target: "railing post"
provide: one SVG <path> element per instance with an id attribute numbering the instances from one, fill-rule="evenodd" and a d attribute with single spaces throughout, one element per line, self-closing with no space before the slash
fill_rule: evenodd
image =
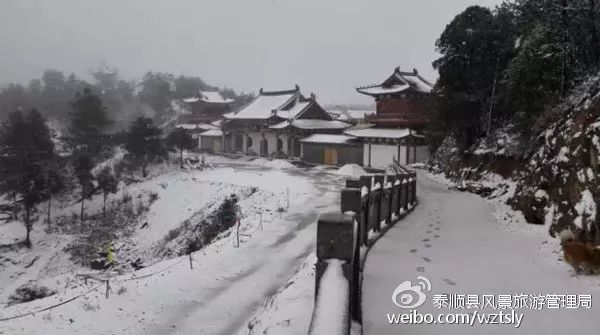
<path id="1" fill-rule="evenodd" d="M 369 210 L 370 206 L 369 201 L 369 192 L 367 187 L 363 186 L 361 190 L 361 205 L 359 217 L 360 231 L 359 240 L 362 245 L 367 245 L 368 240 L 369 214 Z"/>
<path id="2" fill-rule="evenodd" d="M 402 178 L 401 185 L 401 202 L 404 212 L 408 212 L 408 181 L 407 176 L 408 175 L 404 174 L 400 177 Z"/>
<path id="3" fill-rule="evenodd" d="M 317 257 L 315 283 L 315 301 L 317 301 L 319 294 L 319 284 L 328 265 L 327 260 L 332 259 L 338 259 L 344 261 L 343 270 L 344 276 L 348 281 L 349 285 L 348 300 L 350 304 L 347 308 L 351 316 L 360 315 L 360 245 L 357 238 L 358 225 L 353 214 L 332 213 L 324 213 L 319 216 L 317 224 Z M 346 326 L 349 332 L 350 326 L 350 318 L 348 318 Z"/>
<path id="4" fill-rule="evenodd" d="M 358 225 L 356 234 L 356 237 L 361 246 L 366 242 L 366 221 L 368 217 L 365 219 L 363 200 L 369 197 L 362 197 L 360 188 L 346 188 L 341 190 L 341 213 L 347 213 L 352 212 L 355 214 Z M 356 184 L 352 184 L 353 187 Z"/>
<path id="5" fill-rule="evenodd" d="M 417 193 L 416 191 L 417 189 L 417 185 L 416 180 L 417 182 L 417 177 L 416 173 L 413 173 L 412 178 L 413 178 L 412 189 L 412 196 L 413 206 L 416 202 L 417 196 L 416 197 Z"/>
<path id="6" fill-rule="evenodd" d="M 387 215 L 386 220 L 386 224 L 391 225 L 392 224 L 393 204 L 394 193 L 393 192 L 393 184 L 395 180 L 395 176 L 388 176 L 385 188 L 387 194 L 386 203 L 387 210 L 386 215 Z"/>
<path id="7" fill-rule="evenodd" d="M 395 175 L 395 180 L 393 184 L 393 201 L 392 199 L 393 207 L 393 214 L 394 212 L 398 218 L 400 215 L 400 210 L 402 206 L 401 203 L 401 178 L 399 175 Z"/>
<path id="8" fill-rule="evenodd" d="M 376 183 L 376 187 L 370 192 L 369 198 L 370 196 L 371 212 L 371 216 L 370 221 L 371 229 L 375 232 L 380 232 L 381 214 L 381 197 L 382 191 L 380 187 L 378 188 Z"/>

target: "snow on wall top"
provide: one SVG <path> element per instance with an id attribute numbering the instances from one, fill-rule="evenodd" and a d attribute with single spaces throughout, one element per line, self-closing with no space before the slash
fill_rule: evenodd
<path id="1" fill-rule="evenodd" d="M 314 134 L 304 139 L 300 140 L 300 142 L 307 143 L 318 143 L 339 144 L 346 144 L 352 141 L 354 138 L 350 136 L 342 135 L 320 134 Z"/>
<path id="2" fill-rule="evenodd" d="M 343 335 L 348 333 L 347 331 L 348 305 L 348 281 L 344 278 L 342 266 L 343 261 L 335 259 L 327 260 L 328 265 L 321 279 L 319 292 L 315 304 L 312 323 L 309 334 L 318 335 Z"/>
<path id="3" fill-rule="evenodd" d="M 330 121 L 331 120 L 311 119 L 296 119 L 292 120 L 287 120 L 274 125 L 268 128 L 275 129 L 283 129 L 289 126 L 294 127 L 300 129 L 345 129 L 351 126 L 351 124 L 336 120 Z"/>
<path id="4" fill-rule="evenodd" d="M 288 105 L 292 100 L 300 97 L 299 91 L 287 91 L 278 94 L 274 93 L 270 93 L 268 94 L 263 92 L 253 101 L 243 109 L 236 113 L 230 113 L 223 115 L 229 119 L 267 119 L 275 115 Z"/>
<path id="5" fill-rule="evenodd" d="M 212 129 L 207 131 L 206 131 L 200 134 L 200 136 L 215 137 L 221 137 L 223 134 L 222 130 L 218 129 Z"/>
<path id="6" fill-rule="evenodd" d="M 411 135 L 411 132 L 409 128 L 368 128 L 364 129 L 352 130 L 345 131 L 345 134 L 356 137 L 365 138 L 371 137 L 372 138 L 385 138 L 398 139 L 406 137 Z"/>

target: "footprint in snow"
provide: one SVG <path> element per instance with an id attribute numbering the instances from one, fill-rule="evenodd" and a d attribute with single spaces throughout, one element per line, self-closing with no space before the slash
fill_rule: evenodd
<path id="1" fill-rule="evenodd" d="M 422 273 L 425 272 L 425 267 L 421 266 L 419 267 L 417 267 L 416 271 L 417 269 L 417 271 Z"/>
<path id="2" fill-rule="evenodd" d="M 426 238 L 421 241 L 425 242 L 429 242 L 431 240 L 427 238 Z"/>
<path id="3" fill-rule="evenodd" d="M 414 254 L 415 253 L 419 250 L 417 249 L 412 249 L 410 250 L 409 251 L 409 252 Z"/>
<path id="4" fill-rule="evenodd" d="M 446 279 L 443 279 L 444 282 L 452 286 L 456 286 L 457 284 L 457 283 L 450 279 L 444 278 Z"/>
<path id="5" fill-rule="evenodd" d="M 431 262 L 431 259 L 427 257 L 422 257 L 423 260 L 427 262 Z"/>
<path id="6" fill-rule="evenodd" d="M 431 248 L 431 244 L 425 244 L 426 249 L 427 248 Z"/>
<path id="7" fill-rule="evenodd" d="M 434 235 L 434 238 L 440 238 L 440 235 Z"/>

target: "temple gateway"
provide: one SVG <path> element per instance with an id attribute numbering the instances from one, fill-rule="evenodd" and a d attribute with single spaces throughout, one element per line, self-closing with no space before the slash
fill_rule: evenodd
<path id="1" fill-rule="evenodd" d="M 385 168 L 396 160 L 401 164 L 410 164 L 427 160 L 430 156 L 423 131 L 430 119 L 430 113 L 434 99 L 432 93 L 433 85 L 421 76 L 415 68 L 412 72 L 404 72 L 397 67 L 392 74 L 380 84 L 360 87 L 356 88 L 357 92 L 373 97 L 376 103 L 376 113 L 366 116 L 364 121 L 372 126 L 346 130 L 345 134 L 360 139 L 363 144 L 363 165 L 368 167 Z"/>

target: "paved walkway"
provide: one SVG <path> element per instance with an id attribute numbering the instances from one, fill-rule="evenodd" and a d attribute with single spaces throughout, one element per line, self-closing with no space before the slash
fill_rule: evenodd
<path id="1" fill-rule="evenodd" d="M 365 335 L 410 334 L 562 334 L 572 333 L 587 334 L 596 333 L 600 326 L 600 300 L 599 277 L 581 276 L 575 277 L 569 267 L 558 259 L 559 255 L 547 243 L 556 244 L 543 229 L 510 231 L 494 219 L 492 205 L 476 195 L 453 191 L 421 174 L 418 178 L 418 195 L 420 203 L 414 211 L 388 231 L 369 252 L 364 275 L 363 290 L 363 329 Z M 445 294 L 479 295 L 480 302 L 484 294 L 496 296 L 506 294 L 592 294 L 593 303 L 591 309 L 550 309 L 546 307 L 542 310 L 516 309 L 517 314 L 524 313 L 519 329 L 515 324 L 493 325 L 456 325 L 415 325 L 391 324 L 387 314 L 408 314 L 411 310 L 398 307 L 392 302 L 392 294 L 397 286 L 404 281 L 411 281 L 413 286 L 417 284 L 417 276 L 425 276 L 431 283 L 432 289 L 424 304 L 414 310 L 419 313 L 431 313 L 435 319 L 442 313 L 507 313 L 511 314 L 511 309 L 450 309 L 433 307 L 434 295 Z"/>

